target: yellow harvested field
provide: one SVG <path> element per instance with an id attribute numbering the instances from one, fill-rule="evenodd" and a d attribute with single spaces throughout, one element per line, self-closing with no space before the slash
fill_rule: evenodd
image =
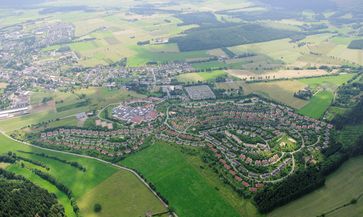
<path id="1" fill-rule="evenodd" d="M 329 56 L 333 56 L 341 60 L 347 61 L 351 63 L 363 65 L 363 50 L 348 49 L 346 45 L 337 45 L 332 51 L 328 53 Z"/>
<path id="2" fill-rule="evenodd" d="M 0 162 L 0 169 L 5 169 L 11 164 L 5 163 Z"/>
<path id="3" fill-rule="evenodd" d="M 227 56 L 223 50 L 221 49 L 211 49 L 213 50 L 209 50 L 208 53 L 209 55 L 216 56 Z"/>
<path id="4" fill-rule="evenodd" d="M 249 81 L 250 80 L 256 80 L 258 77 L 263 78 L 259 80 L 282 79 L 300 78 L 307 77 L 313 77 L 326 75 L 330 74 L 334 74 L 336 72 L 328 73 L 327 71 L 318 69 L 316 70 L 286 70 L 272 71 L 261 74 L 257 74 L 253 72 L 244 70 L 227 70 L 227 73 L 232 76 L 245 80 Z"/>
<path id="5" fill-rule="evenodd" d="M 6 88 L 8 84 L 6 83 L 4 83 L 0 82 L 0 89 L 2 89 Z"/>
<path id="6" fill-rule="evenodd" d="M 245 95 L 249 94 L 254 93 L 260 94 L 273 99 L 280 102 L 297 109 L 301 108 L 309 102 L 304 100 L 294 97 L 294 93 L 308 86 L 307 85 L 297 80 L 287 80 L 285 81 L 262 82 L 258 83 L 247 83 L 242 81 L 234 82 L 217 83 L 217 88 L 224 89 L 239 89 L 239 87 L 242 87 Z"/>

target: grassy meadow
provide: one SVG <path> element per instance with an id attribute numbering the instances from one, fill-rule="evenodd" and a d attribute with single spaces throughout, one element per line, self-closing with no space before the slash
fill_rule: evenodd
<path id="1" fill-rule="evenodd" d="M 165 210 L 160 202 L 137 178 L 129 172 L 116 168 L 112 166 L 95 160 L 47 151 L 32 147 L 13 141 L 0 134 L 0 154 L 4 154 L 10 151 L 15 152 L 17 155 L 44 163 L 51 169 L 47 172 L 54 177 L 60 182 L 71 189 L 81 209 L 81 214 L 85 213 L 84 217 L 89 215 L 95 203 L 99 203 L 108 209 L 96 216 L 124 216 L 126 217 L 143 215 L 146 211 L 151 210 L 157 212 Z M 74 216 L 72 209 L 70 206 L 68 198 L 51 184 L 30 172 L 29 168 L 35 168 L 40 169 L 39 167 L 31 164 L 26 164 L 24 169 L 18 164 L 7 166 L 7 169 L 18 174 L 28 178 L 36 184 L 56 194 L 61 203 L 65 206 L 68 216 Z M 70 161 L 75 161 L 87 168 L 86 173 L 67 164 L 54 160 L 35 155 L 17 152 L 19 150 L 43 153 Z M 127 206 L 115 205 L 116 201 L 119 204 L 135 204 L 130 207 Z"/>
<path id="2" fill-rule="evenodd" d="M 227 76 L 227 74 L 225 71 L 221 70 L 217 70 L 209 72 L 190 73 L 182 74 L 176 77 L 178 81 L 187 83 L 190 82 L 190 83 L 194 82 L 198 82 L 213 81 L 218 78 Z"/>
<path id="3" fill-rule="evenodd" d="M 259 216 L 255 207 L 251 202 L 240 197 L 231 189 L 220 181 L 217 175 L 204 164 L 198 155 L 192 155 L 181 152 L 178 147 L 159 142 L 129 157 L 121 162 L 121 164 L 138 170 L 150 181 L 154 184 L 159 192 L 168 199 L 170 206 L 176 210 L 179 217 L 207 217 L 250 216 L 252 217 Z"/>

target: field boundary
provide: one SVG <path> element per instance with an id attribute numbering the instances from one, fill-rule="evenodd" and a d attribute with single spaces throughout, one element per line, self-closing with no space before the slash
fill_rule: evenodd
<path id="1" fill-rule="evenodd" d="M 32 147 L 38 148 L 42 150 L 58 153 L 74 156 L 84 158 L 96 160 L 102 163 L 110 165 L 119 169 L 124 170 L 131 173 L 137 177 L 149 190 L 149 191 L 153 193 L 155 197 L 159 200 L 166 209 L 170 208 L 169 207 L 166 203 L 150 186 L 145 180 L 141 178 L 141 177 L 138 173 L 133 170 L 129 168 L 112 163 L 98 158 L 80 154 L 73 153 L 62 151 L 45 148 L 22 141 L 16 139 L 10 136 L 4 132 L 0 130 L 0 133 L 4 135 L 7 138 L 13 141 Z M 174 211 L 173 214 L 175 217 L 179 217 L 178 216 Z"/>

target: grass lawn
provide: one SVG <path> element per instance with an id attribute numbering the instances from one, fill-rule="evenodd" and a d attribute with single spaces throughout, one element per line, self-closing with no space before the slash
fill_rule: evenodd
<path id="1" fill-rule="evenodd" d="M 320 91 L 312 97 L 308 104 L 299 110 L 298 111 L 300 114 L 311 117 L 316 119 L 321 118 L 330 105 L 332 101 L 334 96 L 332 92 L 328 91 Z"/>
<path id="2" fill-rule="evenodd" d="M 159 142 L 146 149 L 131 156 L 121 162 L 121 164 L 134 168 L 141 172 L 146 178 L 154 184 L 159 192 L 168 199 L 170 206 L 174 208 L 179 217 L 225 217 L 248 216 L 250 217 L 259 216 L 255 208 L 250 201 L 241 198 L 231 189 L 220 181 L 217 175 L 205 165 L 198 156 L 193 156 L 184 154 L 175 146 Z"/>
<path id="3" fill-rule="evenodd" d="M 139 213 L 145 212 L 149 209 L 160 207 L 158 199 L 150 192 L 144 188 L 139 180 L 128 172 L 111 166 L 95 160 L 46 151 L 36 148 L 27 146 L 9 139 L 0 134 L 0 155 L 10 151 L 14 152 L 18 155 L 42 162 L 47 165 L 50 169 L 49 173 L 62 183 L 71 189 L 77 201 L 84 201 L 85 197 L 90 203 L 82 204 L 82 211 L 92 210 L 94 204 L 92 202 L 96 202 L 103 204 L 107 207 L 113 201 L 118 201 L 119 204 L 126 204 L 131 203 L 135 206 L 129 210 L 125 210 L 125 206 L 115 206 L 112 210 L 114 216 L 139 216 Z M 53 185 L 40 179 L 32 174 L 27 170 L 15 165 L 7 167 L 12 171 L 24 176 L 28 177 L 36 184 L 47 189 L 52 192 L 55 192 L 62 203 L 67 209 L 68 206 L 67 201 L 62 193 L 55 189 Z M 54 160 L 34 155 L 17 152 L 17 150 L 29 151 L 43 153 L 70 161 L 76 161 L 86 167 L 87 171 L 83 172 L 67 164 Z M 125 189 L 122 194 L 108 194 L 107 196 L 100 194 L 87 194 L 93 191 L 100 191 L 105 185 L 109 185 L 109 189 Z M 116 174 L 127 177 L 123 182 L 110 182 L 109 178 Z M 139 198 L 146 198 L 144 201 Z"/>
<path id="4" fill-rule="evenodd" d="M 359 157 L 350 160 L 334 173 L 328 177 L 325 186 L 313 192 L 274 211 L 267 215 L 269 217 L 303 217 L 310 216 L 312 217 L 319 216 L 324 213 L 349 202 L 363 192 L 363 157 Z M 360 216 L 363 212 L 363 201 L 361 197 L 357 204 L 349 206 L 327 215 L 325 217 Z"/>
<path id="5" fill-rule="evenodd" d="M 207 81 L 212 81 L 219 77 L 222 77 L 227 75 L 227 73 L 225 71 L 221 70 L 216 70 L 214 71 L 209 72 L 191 73 L 182 74 L 178 76 L 177 75 L 177 79 L 182 82 L 190 82 Z"/>

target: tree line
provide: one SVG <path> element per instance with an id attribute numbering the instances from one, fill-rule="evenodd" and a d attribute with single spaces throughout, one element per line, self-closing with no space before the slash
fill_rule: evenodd
<path id="1" fill-rule="evenodd" d="M 56 196 L 41 188 L 35 185 L 23 177 L 7 171 L 0 168 L 0 216 L 35 217 L 33 216 L 46 217 L 65 217 L 64 207 L 58 203 Z"/>
<path id="2" fill-rule="evenodd" d="M 70 201 L 74 212 L 75 212 L 76 216 L 80 217 L 80 210 L 79 208 L 72 192 L 68 187 L 61 183 L 55 178 L 53 177 L 49 174 L 42 171 L 35 169 L 30 170 L 35 174 L 51 183 L 52 184 L 57 187 L 57 189 L 66 194 Z"/>
<path id="3" fill-rule="evenodd" d="M 23 151 L 19 151 L 17 152 L 23 153 L 30 154 L 43 157 L 46 158 L 54 160 L 67 164 L 80 170 L 84 172 L 86 171 L 86 168 L 84 166 L 77 162 L 72 161 L 68 161 L 57 157 L 48 155 L 44 153 L 29 152 Z"/>

